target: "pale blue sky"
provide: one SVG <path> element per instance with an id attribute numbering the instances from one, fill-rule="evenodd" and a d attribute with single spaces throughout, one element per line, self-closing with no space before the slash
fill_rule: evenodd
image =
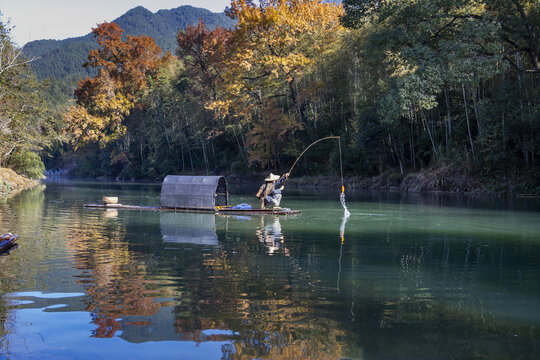
<path id="1" fill-rule="evenodd" d="M 140 5 L 153 12 L 162 9 L 169 9 L 184 5 L 190 5 L 208 9 L 215 12 L 222 12 L 231 0 L 83 0 L 0 0 L 0 11 L 2 15 L 2 21 L 6 24 L 8 20 L 13 28 L 11 33 L 14 41 L 20 46 L 30 41 L 40 39 L 62 39 L 84 35 L 90 32 L 92 27 L 99 23 L 113 20 L 132 8 Z"/>

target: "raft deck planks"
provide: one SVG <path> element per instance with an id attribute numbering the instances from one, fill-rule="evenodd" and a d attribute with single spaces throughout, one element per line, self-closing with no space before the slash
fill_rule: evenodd
<path id="1" fill-rule="evenodd" d="M 288 215 L 301 213 L 301 210 L 271 209 L 234 209 L 230 208 L 214 209 L 179 208 L 169 208 L 153 206 L 140 206 L 117 204 L 110 204 L 106 205 L 102 204 L 83 204 L 84 207 L 89 208 L 112 209 L 142 210 L 151 211 L 189 212 L 209 213 L 224 214 L 232 214 L 255 215 Z"/>

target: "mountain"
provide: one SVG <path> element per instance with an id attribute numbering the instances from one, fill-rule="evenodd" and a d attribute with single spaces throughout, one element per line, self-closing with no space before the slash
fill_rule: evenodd
<path id="1" fill-rule="evenodd" d="M 38 79 L 51 78 L 52 87 L 56 87 L 57 95 L 70 97 L 77 81 L 84 77 L 94 74 L 93 69 L 85 69 L 81 66 L 87 61 L 88 50 L 98 48 L 97 43 L 90 32 L 85 36 L 60 40 L 38 40 L 27 43 L 22 50 L 27 58 L 38 58 L 30 64 Z M 143 35 L 152 37 L 161 48 L 173 52 L 176 48 L 176 35 L 178 31 L 184 29 L 189 25 L 196 25 L 201 18 L 208 28 L 212 29 L 218 26 L 228 28 L 232 28 L 234 24 L 233 20 L 229 18 L 223 13 L 214 13 L 205 9 L 188 6 L 182 6 L 169 10 L 163 10 L 153 13 L 143 7 L 139 6 L 130 10 L 123 15 L 113 21 L 125 30 L 124 35 Z"/>

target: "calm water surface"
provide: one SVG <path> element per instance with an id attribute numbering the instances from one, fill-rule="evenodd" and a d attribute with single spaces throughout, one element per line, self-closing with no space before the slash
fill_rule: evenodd
<path id="1" fill-rule="evenodd" d="M 298 216 L 230 216 L 114 210 L 84 209 L 82 203 L 96 202 L 104 195 L 117 195 L 124 204 L 158 205 L 160 185 L 59 182 L 28 191 L 0 203 L 0 232 L 12 231 L 20 234 L 19 247 L 0 257 L 0 359 L 96 359 L 101 358 L 226 359 L 540 359 L 540 200 L 508 200 L 459 198 L 447 196 L 401 196 L 397 194 L 353 193 L 346 195 L 351 216 L 344 220 L 338 194 L 287 191 L 281 206 L 303 210 Z M 241 195 L 245 189 L 232 190 L 231 203 L 257 202 L 253 195 Z"/>

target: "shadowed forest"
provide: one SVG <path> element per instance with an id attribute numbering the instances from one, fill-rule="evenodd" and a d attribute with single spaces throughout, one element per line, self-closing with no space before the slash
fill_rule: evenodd
<path id="1" fill-rule="evenodd" d="M 117 23 L 104 23 L 91 30 L 100 47 L 89 51 L 86 66 L 96 75 L 79 81 L 72 100 L 66 104 L 52 104 L 48 82 L 37 81 L 23 55 L 12 41 L 8 24 L 0 24 L 0 165 L 37 178 L 46 169 L 64 169 L 77 176 L 134 179 L 161 179 L 168 173 L 198 173 L 251 174 L 269 170 L 278 172 L 286 170 L 305 147 L 323 136 L 341 135 L 344 171 L 350 177 L 384 176 L 402 179 L 408 174 L 434 168 L 450 169 L 441 176 L 463 173 L 483 179 L 497 192 L 509 178 L 522 185 L 513 188 L 517 192 L 539 192 L 540 94 L 540 2 L 533 0 L 346 0 L 339 5 L 318 0 L 232 0 L 225 13 L 235 23 L 232 28 L 208 27 L 202 21 L 177 32 L 175 52 L 164 52 L 150 36 L 125 36 Z M 298 175 L 339 174 L 339 149 L 331 142 L 315 147 L 298 166 Z"/>

